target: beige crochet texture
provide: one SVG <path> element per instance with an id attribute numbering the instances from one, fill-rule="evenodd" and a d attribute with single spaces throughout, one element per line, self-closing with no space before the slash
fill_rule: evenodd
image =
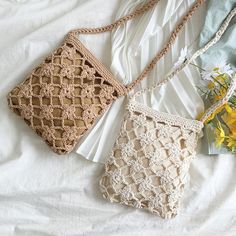
<path id="1" fill-rule="evenodd" d="M 199 0 L 196 3 L 172 33 L 169 40 L 160 53 L 158 53 L 135 81 L 126 87 L 119 82 L 106 67 L 77 39 L 77 34 L 94 34 L 109 31 L 123 24 L 127 21 L 151 9 L 160 0 L 151 0 L 132 13 L 123 17 L 112 24 L 104 27 L 90 29 L 86 28 L 73 30 L 67 35 L 62 45 L 46 58 L 44 62 L 36 68 L 31 73 L 24 82 L 17 86 L 9 93 L 8 100 L 10 108 L 17 114 L 22 117 L 27 124 L 39 135 L 43 138 L 53 151 L 59 154 L 63 154 L 71 152 L 81 136 L 95 123 L 96 119 L 104 113 L 112 102 L 120 96 L 127 94 L 134 86 L 146 76 L 160 58 L 164 56 L 173 43 L 177 35 L 194 12 L 203 1 Z"/>
<path id="2" fill-rule="evenodd" d="M 173 217 L 177 214 L 185 185 L 188 178 L 188 172 L 191 161 L 195 155 L 195 150 L 199 134 L 203 126 L 204 121 L 218 108 L 228 101 L 235 89 L 236 85 L 236 77 L 234 72 L 231 84 L 224 98 L 209 108 L 202 117 L 200 121 L 188 119 L 166 113 L 156 111 L 136 101 L 135 98 L 146 92 L 150 92 L 171 80 L 181 70 L 218 41 L 226 29 L 230 21 L 236 13 L 236 7 L 228 16 L 213 39 L 204 47 L 195 53 L 192 57 L 177 68 L 170 72 L 162 83 L 158 83 L 152 87 L 137 92 L 129 101 L 127 108 L 127 112 L 119 134 L 110 156 L 105 165 L 105 172 L 100 181 L 100 188 L 103 196 L 112 202 L 116 202 L 138 208 L 144 208 L 164 218 L 169 218 Z"/>
<path id="3" fill-rule="evenodd" d="M 109 104 L 118 97 L 124 95 L 124 87 L 118 83 L 113 77 L 89 52 L 81 43 L 74 41 L 69 34 L 63 45 L 48 57 L 46 58 L 45 62 L 34 70 L 27 80 L 12 90 L 9 96 L 9 102 L 11 109 L 22 117 L 29 126 L 39 134 L 56 153 L 63 154 L 72 150 L 78 139 L 84 132 L 91 127 L 95 119 L 104 112 Z"/>

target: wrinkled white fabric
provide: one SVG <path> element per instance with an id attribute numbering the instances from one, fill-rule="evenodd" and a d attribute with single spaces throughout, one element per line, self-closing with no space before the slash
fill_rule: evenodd
<path id="1" fill-rule="evenodd" d="M 0 0 L 0 27 L 1 31 L 0 44 L 0 177 L 0 236 L 93 236 L 177 236 L 181 235 L 222 236 L 234 236 L 236 231 L 236 170 L 236 160 L 234 155 L 216 156 L 211 157 L 200 155 L 194 160 L 190 170 L 190 184 L 186 192 L 180 214 L 176 219 L 166 221 L 145 212 L 110 203 L 102 198 L 98 186 L 98 182 L 104 170 L 103 165 L 87 161 L 76 153 L 61 157 L 55 154 L 25 124 L 22 120 L 10 111 L 7 106 L 6 95 L 10 89 L 20 82 L 45 56 L 58 46 L 66 32 L 71 28 L 86 26 L 97 26 L 111 22 L 116 17 L 122 14 L 121 7 L 132 1 L 123 1 L 86 0 L 82 1 L 70 0 L 65 1 L 57 0 Z M 191 40 L 191 31 L 197 38 L 204 16 L 203 8 L 178 41 L 173 49 L 163 61 L 159 63 L 158 68 L 150 78 L 150 84 L 155 78 L 159 78 L 158 73 L 164 74 L 171 66 L 168 61 L 173 63 L 177 59 L 179 50 L 185 45 L 184 39 Z M 179 16 L 186 12 L 191 0 L 167 1 L 161 0 L 162 8 L 160 14 L 167 24 L 163 33 L 158 36 L 168 38 L 168 33 Z M 106 47 L 110 49 L 109 33 L 97 36 L 81 36 L 90 49 L 110 67 L 111 55 L 106 53 Z M 154 55 L 154 51 L 145 49 L 141 53 Z M 176 17 L 169 21 L 172 12 L 177 12 Z M 106 140 L 113 136 L 113 130 L 108 135 Z M 147 62 L 143 60 L 142 67 Z M 168 2 L 166 9 L 164 2 Z M 102 153 L 102 146 L 99 151 Z"/>
<path id="2" fill-rule="evenodd" d="M 111 41 L 112 53 L 111 70 L 116 77 L 125 84 L 129 84 L 140 74 L 142 70 L 148 63 L 162 48 L 182 16 L 187 12 L 194 1 L 189 0 L 187 1 L 160 1 L 155 8 L 133 21 L 128 22 L 125 26 L 120 28 L 112 33 Z M 159 90 L 154 91 L 153 94 L 146 94 L 143 98 L 145 103 L 158 110 L 183 116 L 183 117 L 195 119 L 203 110 L 203 103 L 201 98 L 198 93 L 196 86 L 199 83 L 200 75 L 193 66 L 188 66 L 179 74 L 177 79 L 175 79 Z M 126 103 L 126 99 L 122 98 L 116 101 L 90 132 L 79 142 L 76 152 L 81 155 L 90 160 L 103 163 L 109 154 L 117 136 L 121 121 L 124 115 L 124 107 Z M 193 16 L 179 36 L 168 54 L 160 60 L 155 68 L 147 78 L 136 90 L 147 86 L 151 86 L 154 82 L 161 81 L 166 73 L 171 69 L 178 58 L 181 48 L 189 46 L 189 53 L 194 52 L 198 47 L 197 41 L 204 18 L 204 11 L 199 10 Z M 141 0 L 137 1 L 125 1 L 120 7 L 115 18 L 125 15 L 140 4 L 146 1 Z"/>

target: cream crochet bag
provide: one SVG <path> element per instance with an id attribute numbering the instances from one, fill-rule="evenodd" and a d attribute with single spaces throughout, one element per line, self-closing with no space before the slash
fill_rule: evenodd
<path id="1" fill-rule="evenodd" d="M 112 202 L 116 202 L 138 208 L 144 208 L 165 218 L 170 218 L 176 215 L 179 207 L 180 202 L 186 182 L 191 161 L 195 155 L 195 150 L 197 143 L 199 134 L 203 127 L 204 121 L 219 107 L 227 101 L 235 90 L 235 73 L 232 79 L 232 83 L 225 97 L 208 109 L 199 121 L 188 119 L 178 116 L 156 111 L 136 101 L 135 98 L 145 92 L 159 87 L 171 79 L 181 70 L 218 41 L 226 29 L 230 21 L 236 13 L 236 7 L 228 16 L 213 39 L 204 47 L 196 52 L 192 57 L 170 73 L 162 83 L 157 84 L 151 88 L 145 89 L 138 92 L 130 98 L 127 108 L 127 112 L 119 134 L 110 156 L 105 165 L 105 172 L 100 181 L 100 188 L 103 196 Z"/>

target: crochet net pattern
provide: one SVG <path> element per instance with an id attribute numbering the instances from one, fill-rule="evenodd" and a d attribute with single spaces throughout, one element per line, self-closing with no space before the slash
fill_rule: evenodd
<path id="1" fill-rule="evenodd" d="M 69 32 L 64 43 L 39 66 L 33 71 L 23 83 L 16 87 L 9 93 L 8 100 L 10 108 L 17 114 L 21 116 L 29 126 L 39 134 L 52 149 L 56 153 L 61 154 L 70 153 L 80 138 L 95 122 L 107 109 L 110 104 L 120 96 L 125 95 L 135 87 L 139 82 L 145 78 L 155 65 L 167 52 L 175 41 L 178 34 L 195 11 L 205 0 L 198 0 L 188 12 L 171 34 L 169 39 L 163 48 L 151 61 L 143 70 L 136 80 L 126 86 L 122 85 L 91 52 L 83 46 L 77 37 L 80 34 L 95 34 L 110 31 L 120 26 L 126 22 L 149 10 L 160 1 L 158 0 L 150 0 L 129 14 L 106 26 L 97 28 L 86 28 L 76 29 Z"/>
<path id="2" fill-rule="evenodd" d="M 151 109 L 135 102 L 131 102 L 127 109 L 127 114 L 116 142 L 111 155 L 105 165 L 105 173 L 102 177 L 100 183 L 100 188 L 103 196 L 112 202 L 116 202 L 138 208 L 144 208 L 164 218 L 169 218 L 176 215 L 188 174 L 188 170 L 192 159 L 195 155 L 195 148 L 197 143 L 198 135 L 202 128 L 203 124 L 199 121 L 191 120 L 161 112 L 155 112 Z"/>
<path id="3" fill-rule="evenodd" d="M 12 110 L 23 118 L 28 125 L 39 134 L 52 149 L 59 154 L 63 154 L 71 151 L 82 134 L 88 130 L 93 124 L 95 119 L 102 114 L 113 100 L 124 94 L 124 89 L 105 68 L 100 62 L 95 60 L 82 44 L 70 35 L 61 46 L 53 53 L 45 59 L 44 63 L 33 70 L 32 74 L 21 84 L 12 90 L 8 97 L 9 104 Z"/>
<path id="4" fill-rule="evenodd" d="M 152 90 L 160 87 L 175 77 L 181 70 L 209 48 L 217 43 L 227 28 L 230 22 L 236 14 L 236 7 L 229 14 L 213 38 L 202 48 L 195 52 L 191 58 L 186 60 L 178 67 L 172 70 L 161 83 L 157 83 L 151 87 L 139 91 L 130 97 L 127 109 L 127 113 L 112 152 L 105 165 L 105 172 L 100 181 L 100 188 L 103 196 L 112 202 L 116 202 L 138 208 L 144 208 L 164 218 L 169 218 L 173 217 L 177 214 L 181 199 L 188 175 L 188 171 L 191 161 L 195 155 L 195 149 L 199 135 L 204 123 L 212 113 L 228 101 L 234 92 L 236 87 L 236 71 L 232 75 L 232 80 L 227 92 L 223 98 L 208 108 L 203 115 L 200 120 L 191 120 L 178 116 L 153 110 L 149 107 L 136 101 L 135 98 L 146 92 L 151 92 Z"/>

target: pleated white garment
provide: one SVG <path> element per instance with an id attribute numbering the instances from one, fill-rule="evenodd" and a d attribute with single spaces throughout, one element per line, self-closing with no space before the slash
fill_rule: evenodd
<path id="1" fill-rule="evenodd" d="M 136 79 L 143 69 L 148 63 L 162 48 L 169 37 L 171 32 L 182 17 L 189 9 L 195 1 L 193 0 L 169 1 L 161 0 L 156 7 L 143 15 L 129 22 L 124 26 L 112 32 L 111 39 L 111 71 L 117 78 L 125 84 L 127 84 Z M 156 90 L 151 94 L 147 94 L 143 96 L 143 102 L 155 109 L 189 118 L 196 118 L 203 110 L 203 102 L 198 93 L 196 86 L 200 80 L 200 75 L 195 66 L 188 66 L 172 81 L 158 90 Z M 124 108 L 128 98 L 122 97 L 112 104 L 109 110 L 102 117 L 93 128 L 80 142 L 77 147 L 75 152 L 90 160 L 103 163 L 109 154 L 117 136 L 122 119 L 124 115 Z M 191 47 L 192 53 L 197 49 L 198 39 L 204 20 L 205 11 L 201 10 L 196 12 L 180 34 L 171 49 L 165 57 L 160 60 L 155 68 L 147 78 L 135 90 L 149 86 L 158 81 L 163 80 L 164 76 L 173 66 L 179 56 L 180 50 L 186 46 Z M 122 1 L 116 16 L 116 20 L 130 12 L 141 3 L 146 2 L 143 0 L 135 1 Z"/>

